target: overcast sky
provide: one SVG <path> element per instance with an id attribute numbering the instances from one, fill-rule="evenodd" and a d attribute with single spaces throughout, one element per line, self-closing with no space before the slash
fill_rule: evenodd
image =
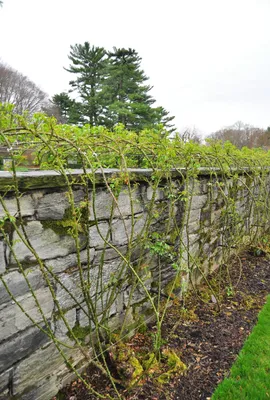
<path id="1" fill-rule="evenodd" d="M 68 90 L 68 83 L 72 76 L 62 68 L 69 65 L 68 54 L 71 45 L 88 41 L 91 45 L 102 46 L 109 50 L 114 46 L 135 48 L 142 58 L 142 67 L 154 87 L 150 94 L 157 100 L 156 105 L 163 105 L 175 118 L 175 123 L 180 131 L 187 126 L 197 128 L 202 134 L 207 134 L 240 120 L 246 123 L 265 128 L 270 125 L 270 0 L 82 0 L 3 0 L 3 6 L 0 10 L 0 59 L 26 75 L 50 95 Z"/>

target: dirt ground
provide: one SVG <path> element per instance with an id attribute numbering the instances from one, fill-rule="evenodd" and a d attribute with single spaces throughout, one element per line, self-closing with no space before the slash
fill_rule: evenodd
<path id="1" fill-rule="evenodd" d="M 256 323 L 259 310 L 261 309 L 270 290 L 270 262 L 267 256 L 256 256 L 251 250 L 243 253 L 221 268 L 216 274 L 209 278 L 214 288 L 220 295 L 213 296 L 206 285 L 201 286 L 197 293 L 191 292 L 184 306 L 177 301 L 169 308 L 163 325 L 162 332 L 164 341 L 163 348 L 173 350 L 188 368 L 183 374 L 172 373 L 167 383 L 159 383 L 158 378 L 165 368 L 153 371 L 148 377 L 142 377 L 141 381 L 133 388 L 128 390 L 123 383 L 116 384 L 122 399 L 129 400 L 137 399 L 144 400 L 187 400 L 210 399 L 218 383 L 227 375 L 245 340 Z M 127 345 L 139 359 L 152 352 L 152 338 L 156 327 L 150 326 L 146 333 L 138 333 Z M 90 365 L 84 376 L 99 393 L 117 398 L 108 379 L 97 369 Z M 90 394 L 80 381 L 75 381 L 61 391 L 55 399 L 64 400 L 88 400 L 99 399 L 96 395 Z M 119 379 L 115 366 L 111 360 L 111 370 L 114 377 Z M 229 282 L 235 285 L 233 294 Z M 227 269 L 229 269 L 229 281 Z M 221 303 L 218 305 L 217 298 Z"/>

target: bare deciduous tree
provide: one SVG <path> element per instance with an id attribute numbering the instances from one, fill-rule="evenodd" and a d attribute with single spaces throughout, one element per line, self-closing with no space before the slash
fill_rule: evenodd
<path id="1" fill-rule="evenodd" d="M 263 129 L 246 124 L 240 121 L 239 121 L 231 126 L 226 127 L 215 132 L 208 136 L 208 138 L 223 141 L 221 142 L 229 141 L 235 145 L 236 147 L 241 148 L 245 146 L 249 148 L 258 147 L 267 147 L 270 145 L 269 140 L 269 133 Z"/>
<path id="2" fill-rule="evenodd" d="M 15 108 L 15 112 L 20 113 L 27 110 L 31 113 L 33 113 L 41 110 L 43 105 L 47 102 L 47 94 L 41 90 L 38 86 L 27 77 L 22 74 L 4 63 L 0 62 L 0 103 L 9 103 L 14 104 Z"/>
<path id="3" fill-rule="evenodd" d="M 67 123 L 65 118 L 62 117 L 60 108 L 59 107 L 59 106 L 53 103 L 52 100 L 49 100 L 43 104 L 42 108 L 42 112 L 44 112 L 47 116 L 56 118 L 57 122 L 61 124 L 63 124 Z"/>
<path id="4" fill-rule="evenodd" d="M 189 142 L 192 141 L 196 143 L 200 143 L 202 142 L 202 138 L 200 133 L 199 133 L 195 127 L 191 128 L 184 128 L 186 129 L 182 132 L 180 134 L 181 139 L 185 142 Z"/>

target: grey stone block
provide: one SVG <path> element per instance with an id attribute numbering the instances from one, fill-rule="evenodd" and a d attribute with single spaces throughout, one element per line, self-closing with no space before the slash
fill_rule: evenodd
<path id="1" fill-rule="evenodd" d="M 199 245 L 200 235 L 198 234 L 192 234 L 188 235 L 184 232 L 182 240 L 183 251 L 182 254 L 182 260 L 185 264 L 188 260 L 192 263 L 194 258 L 196 258 L 199 254 Z"/>
<path id="2" fill-rule="evenodd" d="M 135 188 L 132 188 L 130 195 L 127 188 L 121 191 L 118 197 L 117 202 L 118 207 L 115 207 L 114 213 L 114 217 L 127 216 L 134 214 L 140 213 L 144 212 L 143 211 L 142 203 L 141 203 L 139 190 Z"/>
<path id="3" fill-rule="evenodd" d="M 146 290 L 141 286 L 143 285 L 138 284 L 136 288 L 132 290 L 132 296 L 130 292 L 130 288 L 126 289 L 124 293 L 124 301 L 126 305 L 129 301 L 130 306 L 140 303 L 144 301 L 149 301 Z M 148 282 L 144 282 L 145 286 L 148 291 L 150 291 L 151 287 L 151 282 L 149 279 Z M 116 312 L 121 312 L 124 308 L 122 305 L 122 309 L 118 308 Z M 149 303 L 149 308 L 151 308 L 151 306 Z M 129 299 L 130 295 L 132 299 Z"/>
<path id="4" fill-rule="evenodd" d="M 123 293 L 119 293 L 119 294 L 115 296 L 114 294 L 112 298 L 109 296 L 103 295 L 103 298 L 98 299 L 96 306 L 96 312 L 100 320 L 103 316 L 107 318 L 108 318 L 113 315 L 114 315 L 118 312 L 121 312 L 123 309 Z"/>
<path id="5" fill-rule="evenodd" d="M 201 181 L 191 178 L 189 182 L 188 188 L 189 192 L 194 194 L 195 195 L 201 195 L 202 193 L 202 186 Z"/>
<path id="6" fill-rule="evenodd" d="M 92 322 L 91 321 L 91 316 L 85 303 L 82 304 L 82 309 L 79 309 L 77 314 L 78 318 L 78 322 L 81 327 L 85 327 L 89 326 Z"/>
<path id="7" fill-rule="evenodd" d="M 191 201 L 191 210 L 200 209 L 206 206 L 208 198 L 208 196 L 206 195 L 193 195 Z"/>
<path id="8" fill-rule="evenodd" d="M 188 246 L 192 246 L 192 245 L 200 240 L 200 234 L 193 234 L 187 235 L 185 231 L 184 230 L 182 240 L 182 244 L 185 246 L 190 245 Z"/>
<path id="9" fill-rule="evenodd" d="M 22 195 L 19 200 L 21 213 L 22 218 L 23 217 L 29 216 L 33 216 L 35 212 L 35 204 L 33 198 L 29 195 Z M 18 208 L 17 203 L 15 198 L 6 198 L 8 199 L 4 199 L 4 204 L 8 211 L 12 216 L 18 216 Z M 0 218 L 5 217 L 6 213 L 1 203 L 0 205 Z"/>
<path id="10" fill-rule="evenodd" d="M 214 211 L 211 215 L 211 224 L 212 228 L 214 226 L 216 227 L 220 222 L 221 217 L 222 213 L 222 210 L 216 210 L 218 211 Z"/>
<path id="11" fill-rule="evenodd" d="M 23 358 L 30 355 L 37 349 L 43 345 L 48 342 L 49 339 L 47 335 L 35 327 L 29 329 L 22 334 L 11 340 L 4 342 L 0 345 L 0 372 L 2 372 Z M 39 364 L 42 365 L 42 363 Z"/>
<path id="12" fill-rule="evenodd" d="M 118 252 L 115 249 L 111 248 L 107 248 L 103 251 L 104 250 L 99 250 L 95 252 L 94 263 L 95 264 L 99 264 L 102 258 L 104 262 L 112 260 L 120 257 Z M 123 255 L 125 255 L 127 251 L 127 246 L 120 246 L 116 249 Z"/>
<path id="13" fill-rule="evenodd" d="M 213 215 L 214 213 L 209 210 L 203 210 L 201 214 L 201 222 L 202 226 L 206 227 L 210 227 L 212 225 L 213 221 Z"/>
<path id="14" fill-rule="evenodd" d="M 89 231 L 90 239 L 90 244 L 89 242 L 90 247 L 94 247 L 98 249 L 105 247 L 106 247 L 106 244 L 104 240 L 106 240 L 110 241 L 109 226 L 110 225 L 106 222 L 102 222 L 98 224 L 98 229 L 96 225 L 92 226 Z"/>
<path id="15" fill-rule="evenodd" d="M 74 239 L 68 235 L 59 235 L 55 233 L 52 229 L 44 229 L 41 222 L 37 221 L 30 221 L 25 227 L 26 233 L 33 248 L 37 253 L 42 260 L 51 259 L 59 257 L 63 257 L 71 253 L 76 252 L 76 247 Z M 29 249 L 23 244 L 16 231 L 13 238 L 14 244 L 13 248 L 17 258 L 21 262 L 25 262 L 36 261 L 35 257 Z M 12 265 L 16 263 L 13 256 L 11 258 L 11 263 Z M 83 237 L 81 237 L 81 243 L 83 243 Z"/>
<path id="16" fill-rule="evenodd" d="M 37 197 L 37 220 L 61 220 L 64 216 L 67 209 L 70 208 L 70 204 L 68 198 L 67 192 L 54 192 Z M 77 190 L 73 192 L 73 199 L 76 207 L 81 202 L 84 198 L 84 194 L 82 190 Z"/>
<path id="17" fill-rule="evenodd" d="M 160 279 L 162 283 L 162 287 L 163 287 L 169 282 L 173 279 L 176 274 L 176 272 L 172 267 L 171 265 L 167 265 L 162 268 L 160 272 L 158 268 L 158 262 L 155 267 L 156 268 L 152 268 L 153 282 L 159 282 Z"/>
<path id="18" fill-rule="evenodd" d="M 185 263 L 189 261 L 193 266 L 194 261 L 199 254 L 199 243 L 197 242 L 190 246 L 189 247 L 189 248 L 184 250 L 182 254 L 182 261 Z"/>
<path id="19" fill-rule="evenodd" d="M 76 300 L 79 304 L 84 300 L 83 289 L 82 291 L 79 275 L 80 273 L 76 272 L 72 274 L 61 273 L 58 277 L 61 283 L 57 283 L 56 292 L 57 296 L 56 297 L 61 309 L 65 310 L 70 308 L 76 305 Z"/>
<path id="20" fill-rule="evenodd" d="M 58 283 L 56 291 L 57 295 L 57 299 L 60 306 L 63 310 L 68 309 L 76 305 L 75 298 L 78 304 L 85 302 L 85 297 L 82 290 L 79 276 L 79 272 L 76 272 L 72 274 L 67 274 L 63 273 L 59 275 L 59 279 L 62 284 Z M 90 282 L 90 293 L 91 297 L 99 294 L 108 284 L 110 280 L 113 275 L 117 276 L 117 273 L 120 269 L 120 261 L 111 261 L 110 263 L 106 263 L 101 266 L 95 266 L 89 270 Z M 87 283 L 88 275 L 88 271 L 83 271 L 83 280 Z"/>
<path id="21" fill-rule="evenodd" d="M 135 322 L 139 322 L 134 320 L 133 312 L 132 308 L 127 309 L 129 310 L 124 310 L 111 317 L 108 322 L 108 326 L 112 332 L 119 329 L 120 326 L 121 328 L 125 322 L 124 328 L 124 332 L 130 337 L 134 335 L 135 331 L 130 331 L 129 327 L 135 323 Z"/>
<path id="22" fill-rule="evenodd" d="M 3 308 L 0 312 L 0 342 L 4 340 L 13 335 L 14 335 L 32 325 L 31 321 L 16 304 L 12 304 L 8 303 L 7 307 Z M 31 294 L 27 294 L 26 297 L 22 296 L 17 298 L 18 301 L 24 310 L 36 323 L 40 323 L 43 319 L 43 318 L 35 302 L 34 298 Z M 50 318 L 53 310 L 54 304 L 49 288 L 40 288 L 35 293 L 36 297 L 44 314 L 46 318 Z"/>
<path id="23" fill-rule="evenodd" d="M 53 343 L 34 352 L 26 359 L 21 361 L 17 366 L 14 373 L 14 381 L 13 388 L 15 396 L 21 396 L 18 398 L 25 400 L 48 400 L 57 393 L 61 386 L 61 377 L 70 373 L 69 369 L 65 366 L 65 361 Z M 63 351 L 68 360 L 71 356 L 75 365 L 84 358 L 84 357 L 79 349 L 65 349 Z M 49 386 L 47 386 L 47 382 L 51 382 Z"/>
<path id="24" fill-rule="evenodd" d="M 102 188 L 102 190 L 96 192 L 95 197 L 94 197 L 92 193 L 89 206 L 90 218 L 90 220 L 93 221 L 96 219 L 109 219 L 111 214 L 111 211 L 113 203 L 113 198 L 111 194 L 104 188 Z"/>
<path id="25" fill-rule="evenodd" d="M 189 233 L 189 234 L 193 234 L 199 231 L 200 227 L 200 221 L 195 221 L 192 223 L 188 223 L 187 225 L 187 229 Z"/>
<path id="26" fill-rule="evenodd" d="M 49 260 L 45 262 L 45 265 L 49 268 L 51 268 L 53 273 L 60 273 L 71 267 L 76 267 L 78 264 L 77 254 L 70 254 L 65 257 L 61 257 L 54 259 Z M 81 264 L 84 264 L 88 262 L 88 254 L 86 249 L 80 252 L 80 258 Z M 90 253 L 90 257 L 89 261 L 92 262 L 94 258 L 95 254 L 95 249 L 93 248 L 88 249 Z"/>
<path id="27" fill-rule="evenodd" d="M 188 221 L 188 223 L 199 222 L 200 220 L 201 213 L 201 209 L 199 208 L 197 209 L 192 209 L 188 212 L 187 210 L 186 215 L 186 221 Z"/>
<path id="28" fill-rule="evenodd" d="M 99 321 L 101 321 L 103 317 L 107 319 L 108 318 L 123 310 L 123 293 L 119 293 L 116 297 L 114 296 L 112 300 L 111 300 L 109 295 L 104 294 L 101 298 L 101 296 L 95 300 L 93 299 L 96 314 Z M 94 329 L 94 322 L 92 322 L 91 313 L 89 313 L 85 303 L 82 305 L 83 309 L 78 310 L 78 322 L 81 327 L 86 327 L 90 324 L 92 329 Z"/>
<path id="29" fill-rule="evenodd" d="M 65 338 L 68 331 L 68 329 L 63 319 L 60 317 L 59 319 L 55 321 L 55 328 L 54 333 L 56 338 L 60 339 Z M 75 327 L 76 319 L 76 309 L 74 308 L 69 310 L 64 314 L 64 317 L 70 329 L 73 329 L 74 325 Z"/>
<path id="30" fill-rule="evenodd" d="M 38 387 L 42 387 L 42 383 L 46 382 L 46 378 L 54 373 L 58 369 L 63 365 L 64 361 L 61 355 L 56 348 L 54 344 L 51 344 L 45 347 L 47 348 L 40 349 L 36 349 L 37 351 L 33 352 L 28 358 L 20 362 L 17 366 L 15 370 L 14 375 L 13 387 L 14 395 L 22 395 L 22 399 L 31 399 L 30 394 L 33 396 L 33 394 L 40 397 L 41 395 L 41 391 Z M 29 392 L 25 389 L 30 388 Z M 53 391 L 55 395 L 55 387 Z M 47 400 L 49 399 L 47 396 Z"/>
<path id="31" fill-rule="evenodd" d="M 12 377 L 13 373 L 13 369 L 11 368 L 0 374 L 0 400 L 7 400 L 8 398 L 9 387 L 9 383 Z"/>
<path id="32" fill-rule="evenodd" d="M 146 215 L 144 214 L 140 214 L 134 218 L 133 222 L 132 219 L 120 219 L 112 223 L 112 240 L 114 244 L 119 245 L 123 245 L 129 242 L 130 241 L 135 240 L 140 233 L 141 233 L 145 223 Z"/>
<path id="33" fill-rule="evenodd" d="M 4 242 L 1 241 L 0 244 L 0 274 L 3 274 L 4 273 L 6 268 L 5 253 L 5 246 Z"/>
<path id="34" fill-rule="evenodd" d="M 19 394 L 19 399 L 22 400 L 48 400 L 52 399 L 54 395 L 56 395 L 60 389 L 61 388 L 59 383 L 57 382 L 57 378 L 54 376 L 47 379 L 42 380 L 43 384 L 40 386 L 34 387 L 30 387 L 28 392 L 27 388 L 24 393 Z"/>
<path id="35" fill-rule="evenodd" d="M 209 180 L 204 179 L 197 182 L 196 190 L 197 188 L 198 193 L 203 194 L 207 194 L 211 185 L 211 181 L 210 183 Z"/>
<path id="36" fill-rule="evenodd" d="M 153 199 L 155 201 L 159 201 L 164 199 L 165 198 L 164 191 L 163 189 L 159 188 L 156 189 L 155 192 L 151 186 L 148 186 L 146 192 L 146 197 L 148 201 L 151 201 Z"/>
<path id="37" fill-rule="evenodd" d="M 44 195 L 39 201 L 37 209 L 37 220 L 61 220 L 64 216 L 66 210 L 69 206 L 69 202 L 66 193 L 62 192 L 58 193 L 52 193 Z"/>
<path id="38" fill-rule="evenodd" d="M 3 278 L 10 291 L 13 295 L 16 298 L 25 294 L 29 292 L 29 288 L 25 279 L 23 275 L 18 271 L 13 271 L 3 276 Z M 40 270 L 36 269 L 30 269 L 27 271 L 27 278 L 33 290 L 36 290 L 45 285 L 44 279 Z M 4 303 L 10 302 L 12 300 L 9 294 L 5 288 L 2 282 L 0 280 L 0 306 Z"/>
<path id="39" fill-rule="evenodd" d="M 107 191 L 103 189 L 97 192 L 94 199 L 92 194 L 90 209 L 90 220 L 101 219 L 109 219 L 111 215 L 113 206 L 113 217 L 116 218 L 120 216 L 128 216 L 132 214 L 132 209 L 134 214 L 139 213 L 143 211 L 142 204 L 141 204 L 139 191 L 136 189 L 132 189 L 131 196 L 128 192 L 128 189 L 122 190 L 119 195 L 117 199 L 112 196 L 112 194 Z"/>

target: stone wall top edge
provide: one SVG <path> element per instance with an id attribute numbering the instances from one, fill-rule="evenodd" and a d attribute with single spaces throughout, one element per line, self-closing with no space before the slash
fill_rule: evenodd
<path id="1" fill-rule="evenodd" d="M 64 176 L 59 171 L 51 170 L 32 170 L 27 172 L 17 172 L 16 176 L 19 188 L 24 190 L 54 188 L 66 187 L 67 185 Z M 14 191 L 14 178 L 12 173 L 8 171 L 0 171 L 0 191 Z M 151 176 L 154 170 L 150 169 L 128 168 L 127 170 L 131 176 L 132 181 L 143 181 Z M 100 184 L 104 183 L 104 177 L 109 178 L 124 172 L 118 169 L 109 168 L 111 169 L 97 170 L 95 172 L 95 183 Z M 205 177 L 215 175 L 220 175 L 225 173 L 220 168 L 210 167 L 203 167 L 198 169 L 198 176 Z M 67 176 L 73 179 L 73 184 L 80 184 L 84 171 L 81 169 L 75 169 L 71 170 L 67 170 Z M 186 176 L 186 168 L 180 168 L 171 170 L 171 176 L 174 178 L 180 178 Z M 243 174 L 249 171 L 248 167 L 244 168 L 231 168 L 230 172 Z M 92 171 L 87 169 L 87 172 L 91 177 Z"/>

